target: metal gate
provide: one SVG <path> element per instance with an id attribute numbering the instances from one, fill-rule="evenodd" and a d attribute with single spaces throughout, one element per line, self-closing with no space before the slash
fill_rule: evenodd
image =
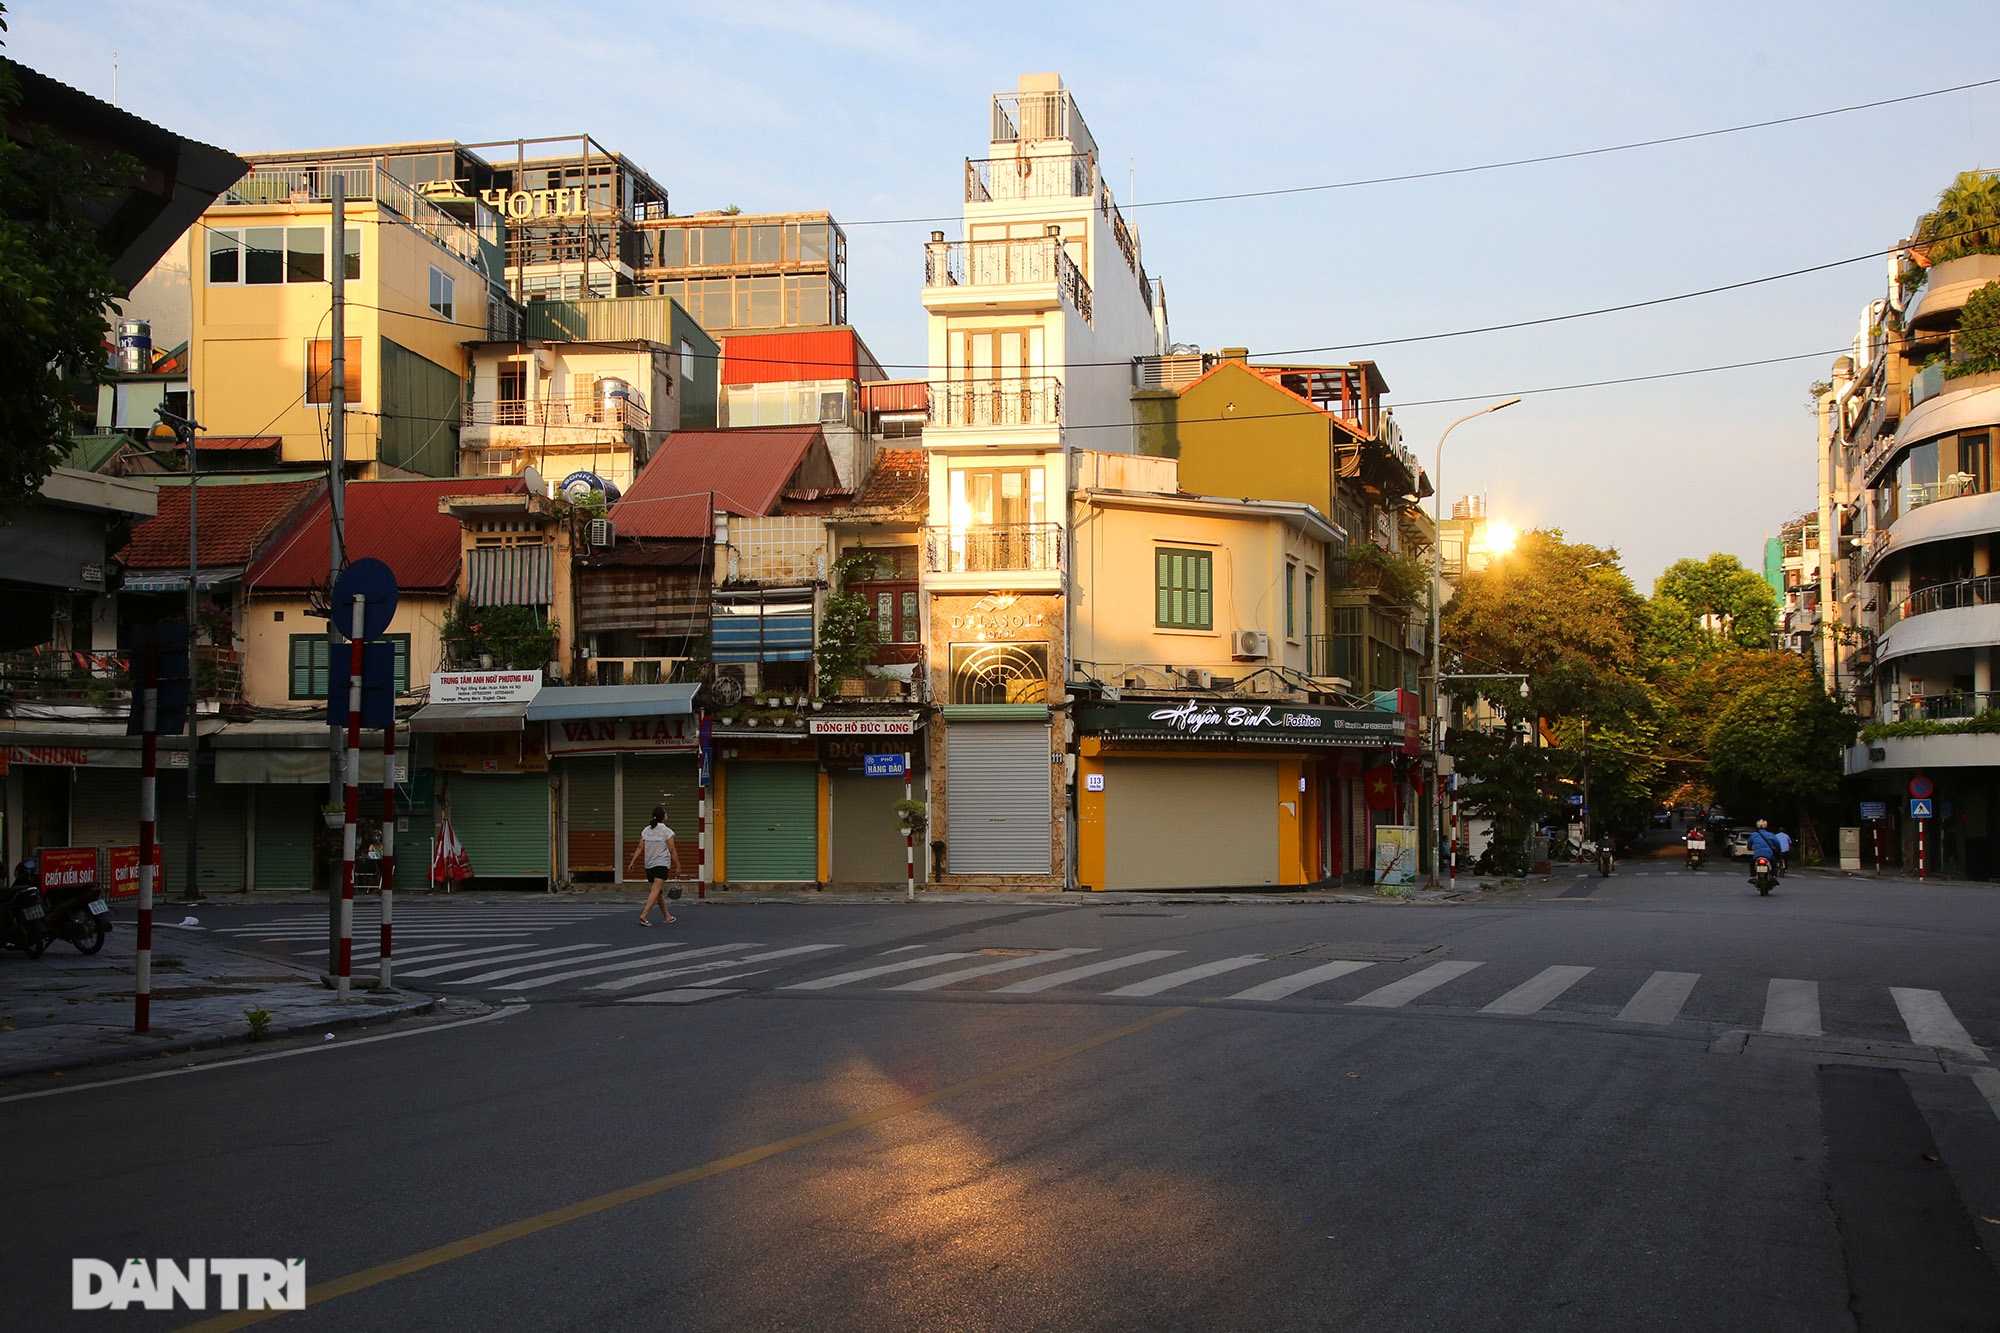
<path id="1" fill-rule="evenodd" d="M 644 871 L 631 869 L 634 854 L 640 846 L 639 837 L 656 806 L 665 806 L 667 824 L 673 831 L 680 878 L 694 880 L 697 868 L 697 759 L 691 755 L 668 755 L 622 754 L 622 846 L 619 853 L 619 875 L 628 880 L 643 880 Z"/>
<path id="2" fill-rule="evenodd" d="M 953 722 L 947 734 L 947 872 L 965 874 L 1050 874 L 1052 855 L 1051 822 L 1052 816 L 1050 731 L 1047 722 Z"/>
<path id="3" fill-rule="evenodd" d="M 726 849 L 725 872 L 730 882 L 816 881 L 818 872 L 817 763 L 732 763 L 727 772 Z"/>
<path id="4" fill-rule="evenodd" d="M 845 884 L 903 882 L 909 869 L 905 835 L 899 830 L 896 806 L 905 793 L 901 778 L 868 777 L 857 771 L 834 773 L 830 779 L 830 873 L 833 881 Z"/>
<path id="5" fill-rule="evenodd" d="M 453 776 L 449 791 L 452 826 L 469 859 L 475 880 L 512 877 L 546 879 L 549 871 L 549 798 L 547 778 L 541 774 L 458 774 Z"/>
<path id="6" fill-rule="evenodd" d="M 616 757 L 610 756 L 566 758 L 562 762 L 565 786 L 566 873 L 607 873 L 616 870 L 618 855 L 615 826 Z"/>
<path id="7" fill-rule="evenodd" d="M 1114 890 L 1263 886 L 1279 884 L 1277 765 L 1275 761 L 1216 759 L 1131 759 L 1105 763 L 1105 887 Z"/>
<path id="8" fill-rule="evenodd" d="M 324 827 L 322 808 L 327 795 L 324 784 L 306 785 L 271 783 L 253 787 L 254 840 L 253 882 L 258 890 L 311 889 L 314 881 L 313 850 L 318 831 Z M 410 854 L 399 837 L 397 852 L 399 858 Z M 399 880 L 408 884 L 407 872 L 399 872 Z"/>

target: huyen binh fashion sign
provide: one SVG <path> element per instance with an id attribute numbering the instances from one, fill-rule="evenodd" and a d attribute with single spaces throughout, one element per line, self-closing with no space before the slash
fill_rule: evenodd
<path id="1" fill-rule="evenodd" d="M 698 725 L 691 715 L 652 717 L 560 720 L 548 723 L 548 754 L 555 755 L 600 754 L 643 752 L 691 751 L 698 747 Z"/>
<path id="2" fill-rule="evenodd" d="M 1399 748 L 1405 739 L 1405 720 L 1400 714 L 1369 710 L 1349 710 L 1307 705 L 1191 698 L 1180 700 L 1079 704 L 1075 713 L 1078 732 L 1120 739 L 1172 740 L 1355 749 Z"/>

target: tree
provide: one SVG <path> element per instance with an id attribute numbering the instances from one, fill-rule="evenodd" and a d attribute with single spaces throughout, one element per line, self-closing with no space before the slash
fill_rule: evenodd
<path id="1" fill-rule="evenodd" d="M 1911 239 L 1911 249 L 1922 253 L 1928 267 L 1970 254 L 2000 253 L 2000 179 L 1988 171 L 1961 171 L 1939 197 L 1937 204 L 1919 219 Z"/>
<path id="2" fill-rule="evenodd" d="M 1955 358 L 1944 366 L 1942 373 L 1947 380 L 2000 369 L 2000 280 L 1984 284 L 1970 294 L 1961 312 L 1958 330 L 1954 345 Z"/>
<path id="3" fill-rule="evenodd" d="M 1855 737 L 1856 719 L 1827 695 L 1805 661 L 1788 653 L 1744 654 L 1728 699 L 1713 714 L 1706 738 L 1710 772 L 1725 806 L 1740 813 L 1760 811 L 1767 817 L 1784 813 L 1795 819 L 1802 831 L 1810 827 L 1812 805 L 1836 793 L 1842 771 L 1841 753 Z"/>
<path id="4" fill-rule="evenodd" d="M 1558 785 L 1556 752 L 1521 743 L 1509 734 L 1490 735 L 1468 730 L 1453 730 L 1448 743 L 1461 783 L 1459 801 L 1465 812 L 1492 820 L 1493 870 L 1499 874 L 1523 874 L 1529 869 L 1528 838 L 1544 821 L 1557 816 L 1560 806 L 1553 794 Z"/>
<path id="5" fill-rule="evenodd" d="M 1730 554 L 1714 553 L 1704 561 L 1686 557 L 1668 568 L 1656 581 L 1649 619 L 1654 643 L 1663 649 L 1678 649 L 1699 656 L 1726 643 L 1741 648 L 1767 648 L 1771 643 L 1777 627 L 1777 601 L 1770 584 Z"/>
<path id="6" fill-rule="evenodd" d="M 94 388 L 108 373 L 102 346 L 107 330 L 106 309 L 124 295 L 90 218 L 92 205 L 121 189 L 137 169 L 126 157 L 88 152 L 19 116 L 20 89 L 7 63 L 0 60 L 0 517 L 33 501 L 44 478 L 64 455 L 77 392 Z M 4 6 L 0 6 L 0 32 L 4 32 Z"/>

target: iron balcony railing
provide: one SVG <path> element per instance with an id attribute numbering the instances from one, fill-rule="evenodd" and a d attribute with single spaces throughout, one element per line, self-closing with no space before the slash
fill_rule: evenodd
<path id="1" fill-rule="evenodd" d="M 1025 154 L 1013 157 L 966 160 L 966 203 L 1053 198 L 1089 198 L 1093 193 L 1096 163 L 1086 152 L 1038 156 Z"/>
<path id="2" fill-rule="evenodd" d="M 1081 151 L 1094 152 L 1096 145 L 1068 91 L 997 93 L 992 98 L 992 142 L 1028 142 L 1049 139 L 1068 140 Z"/>
<path id="3" fill-rule="evenodd" d="M 477 231 L 438 207 L 384 169 L 367 163 L 342 163 L 335 165 L 253 169 L 228 189 L 219 201 L 226 205 L 330 203 L 334 181 L 344 179 L 343 194 L 348 202 L 374 201 L 402 217 L 418 230 L 477 271 L 486 272 Z"/>
<path id="4" fill-rule="evenodd" d="M 962 242 L 927 241 L 925 284 L 929 288 L 1031 284 L 1053 284 L 1086 321 L 1092 317 L 1091 289 L 1057 237 L 1042 237 L 1012 240 Z"/>
<path id="5" fill-rule="evenodd" d="M 1061 425 L 1063 408 L 1061 381 L 1051 375 L 960 380 L 930 386 L 926 419 L 927 425 L 947 427 L 1004 427 Z"/>
<path id="6" fill-rule="evenodd" d="M 1979 479 L 1968 473 L 1960 472 L 1936 483 L 1909 483 L 1905 485 L 1904 504 L 1905 512 L 1944 500 L 1982 493 Z"/>
<path id="7" fill-rule="evenodd" d="M 1889 606 L 1883 613 L 1881 627 L 1885 631 L 1900 620 L 1938 611 L 2000 605 L 2000 576 L 1990 575 L 1927 586 L 1914 592 L 1900 601 Z"/>
<path id="8" fill-rule="evenodd" d="M 1896 721 L 1947 721 L 1971 719 L 2000 708 L 2000 691 L 1953 691 L 1946 693 L 1916 696 L 1899 701 L 1894 706 Z"/>
<path id="9" fill-rule="evenodd" d="M 463 425 L 581 426 L 603 425 L 645 430 L 650 428 L 650 413 L 641 403 L 630 397 L 584 393 L 565 397 L 485 400 L 468 403 L 463 407 Z"/>
<path id="10" fill-rule="evenodd" d="M 1063 527 L 1058 523 L 976 526 L 962 529 L 936 525 L 926 528 L 926 569 L 933 573 L 1000 573 L 1060 571 L 1063 560 Z"/>

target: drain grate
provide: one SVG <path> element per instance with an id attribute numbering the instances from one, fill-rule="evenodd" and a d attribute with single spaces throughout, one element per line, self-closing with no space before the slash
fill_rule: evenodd
<path id="1" fill-rule="evenodd" d="M 1272 958 L 1301 958 L 1374 962 L 1407 962 L 1422 958 L 1434 958 L 1448 955 L 1451 951 L 1447 945 L 1381 944 L 1325 942 L 1306 945 L 1295 949 L 1272 954 Z"/>

